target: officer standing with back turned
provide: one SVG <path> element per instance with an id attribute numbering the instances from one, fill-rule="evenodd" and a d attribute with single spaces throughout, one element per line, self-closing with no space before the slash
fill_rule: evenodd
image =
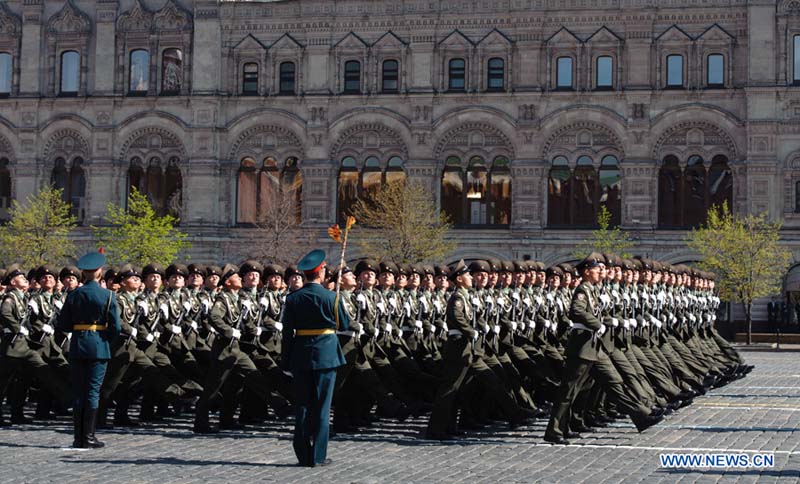
<path id="1" fill-rule="evenodd" d="M 95 438 L 95 428 L 101 387 L 108 362 L 111 357 L 110 343 L 121 332 L 121 327 L 116 299 L 111 291 L 100 287 L 99 282 L 103 275 L 102 269 L 107 261 L 101 250 L 97 252 L 91 252 L 83 256 L 76 264 L 82 273 L 84 285 L 70 293 L 67 297 L 58 319 L 58 329 L 66 333 L 72 333 L 69 355 L 74 399 L 74 448 L 99 448 L 105 445 Z"/>

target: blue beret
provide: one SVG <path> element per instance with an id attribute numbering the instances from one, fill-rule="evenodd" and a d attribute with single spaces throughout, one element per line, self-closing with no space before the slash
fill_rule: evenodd
<path id="1" fill-rule="evenodd" d="M 90 252 L 81 257 L 77 263 L 78 268 L 83 271 L 90 271 L 95 270 L 102 267 L 106 264 L 106 258 L 104 254 L 99 252 Z"/>
<path id="2" fill-rule="evenodd" d="M 297 269 L 301 271 L 312 271 L 319 267 L 325 259 L 326 255 L 324 251 L 319 249 L 317 249 L 312 251 L 307 254 L 299 261 L 297 265 Z"/>

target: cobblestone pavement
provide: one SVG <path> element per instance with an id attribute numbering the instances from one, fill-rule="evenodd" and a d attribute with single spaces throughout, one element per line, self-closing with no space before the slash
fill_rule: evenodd
<path id="1" fill-rule="evenodd" d="M 63 449 L 71 442 L 71 424 L 65 419 L 56 423 L 0 429 L 0 483 L 43 482 L 137 482 L 176 483 L 205 481 L 228 482 L 312 482 L 377 483 L 392 482 L 429 483 L 484 482 L 488 483 L 549 482 L 579 483 L 628 482 L 800 482 L 800 360 L 795 353 L 752 352 L 745 355 L 756 368 L 748 377 L 711 392 L 641 435 L 626 421 L 588 435 L 568 447 L 547 445 L 541 440 L 546 422 L 540 421 L 524 430 L 510 432 L 498 427 L 494 432 L 477 433 L 457 443 L 447 444 L 417 439 L 425 424 L 422 418 L 401 424 L 382 423 L 362 434 L 333 439 L 328 453 L 335 463 L 323 468 L 296 468 L 291 446 L 289 422 L 269 424 L 256 430 L 207 436 L 193 436 L 190 418 L 176 418 L 165 424 L 124 432 L 115 429 L 100 432 L 108 447 L 100 450 L 80 451 Z M 774 452 L 774 468 L 765 469 L 669 469 L 660 467 L 659 454 L 667 452 Z"/>

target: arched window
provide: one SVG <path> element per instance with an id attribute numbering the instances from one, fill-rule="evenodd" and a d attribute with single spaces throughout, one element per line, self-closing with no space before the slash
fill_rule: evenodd
<path id="1" fill-rule="evenodd" d="M 608 155 L 602 158 L 599 174 L 600 194 L 599 202 L 600 206 L 604 206 L 611 214 L 611 226 L 619 226 L 621 223 L 621 172 L 618 159 L 612 155 Z"/>
<path id="2" fill-rule="evenodd" d="M 397 156 L 389 158 L 385 173 L 385 183 L 386 185 L 398 183 L 405 183 L 406 177 L 403 160 Z"/>
<path id="3" fill-rule="evenodd" d="M 170 95 L 179 94 L 183 85 L 183 55 L 180 49 L 171 48 L 163 51 L 162 58 L 162 79 L 161 94 Z"/>
<path id="4" fill-rule="evenodd" d="M 490 196 L 491 204 L 489 208 L 488 223 L 496 225 L 509 225 L 511 221 L 511 178 L 510 163 L 507 157 L 499 156 L 493 160 L 490 175 L 491 183 Z"/>
<path id="5" fill-rule="evenodd" d="M 295 62 L 282 62 L 280 65 L 279 94 L 284 95 L 294 95 L 296 82 L 295 79 Z"/>
<path id="6" fill-rule="evenodd" d="M 259 65 L 256 63 L 247 63 L 243 65 L 242 80 L 242 94 L 247 95 L 258 95 L 258 77 Z"/>
<path id="7" fill-rule="evenodd" d="M 9 216 L 8 210 L 11 204 L 11 177 L 9 169 L 9 162 L 8 158 L 2 157 L 0 160 L 0 220 L 8 220 Z"/>
<path id="8" fill-rule="evenodd" d="M 442 178 L 441 196 L 442 198 L 442 210 L 449 218 L 454 225 L 464 225 L 464 188 L 463 171 L 460 158 L 452 156 L 446 160 Z"/>
<path id="9" fill-rule="evenodd" d="M 707 70 L 706 77 L 707 75 L 706 83 L 708 88 L 719 88 L 724 87 L 724 56 L 720 54 L 712 54 L 707 57 Z"/>
<path id="10" fill-rule="evenodd" d="M 71 166 L 68 166 L 64 158 L 56 158 L 51 177 L 51 183 L 54 188 L 62 190 L 62 200 L 70 205 L 71 209 L 71 214 L 77 218 L 78 222 L 83 222 L 85 215 L 85 208 L 84 204 L 86 188 L 86 182 L 85 173 L 82 167 L 83 161 L 81 157 L 77 157 L 72 160 Z"/>
<path id="11" fill-rule="evenodd" d="M 683 55 L 669 55 L 666 59 L 666 88 L 684 88 L 683 65 Z"/>
<path id="12" fill-rule="evenodd" d="M 448 90 L 453 91 L 464 91 L 466 87 L 466 79 L 465 60 L 461 58 L 457 58 L 453 59 L 450 59 L 448 65 Z"/>
<path id="13" fill-rule="evenodd" d="M 685 169 L 681 170 L 678 158 L 671 155 L 665 158 L 659 173 L 659 226 L 663 228 L 693 228 L 705 223 L 708 209 L 713 206 L 721 207 L 726 201 L 730 208 L 732 201 L 732 172 L 728 164 L 728 158 L 723 155 L 713 156 L 709 169 L 705 167 L 703 157 L 694 154 L 688 158 Z"/>
<path id="14" fill-rule="evenodd" d="M 4 52 L 0 52 L 0 96 L 7 96 L 11 93 L 13 81 L 13 60 L 11 54 Z"/>
<path id="15" fill-rule="evenodd" d="M 677 157 L 671 155 L 664 158 L 662 166 L 659 172 L 659 225 L 665 228 L 678 227 L 683 226 L 682 219 L 683 177 L 681 168 Z"/>
<path id="16" fill-rule="evenodd" d="M 573 173 L 572 194 L 572 200 L 573 224 L 581 226 L 592 226 L 596 225 L 596 215 L 597 211 L 596 194 L 598 184 L 597 181 L 597 172 L 594 167 L 592 158 L 588 156 L 580 156 L 577 161 L 577 165 Z"/>
<path id="17" fill-rule="evenodd" d="M 502 91 L 504 88 L 504 82 L 505 78 L 504 73 L 504 59 L 500 58 L 491 58 L 488 62 L 487 87 L 487 90 L 492 91 Z"/>
<path id="18" fill-rule="evenodd" d="M 382 188 L 382 173 L 379 158 L 372 156 L 365 160 L 361 176 L 361 196 L 365 201 L 370 202 L 377 193 Z"/>
<path id="19" fill-rule="evenodd" d="M 182 177 L 177 158 L 174 157 L 169 160 L 167 168 L 165 172 L 165 198 L 164 203 L 165 207 L 164 212 L 180 219 L 182 212 Z"/>
<path id="20" fill-rule="evenodd" d="M 149 165 L 146 173 L 145 194 L 156 212 L 163 215 L 165 209 L 163 185 L 163 171 L 161 167 L 161 159 L 157 157 L 152 157 L 149 161 Z"/>
<path id="21" fill-rule="evenodd" d="M 133 187 L 140 193 L 144 193 L 145 175 L 141 158 L 137 157 L 132 158 L 128 172 L 128 195 L 130 194 Z"/>
<path id="22" fill-rule="evenodd" d="M 584 155 L 577 158 L 575 169 L 570 170 L 568 160 L 563 156 L 554 157 L 550 171 L 548 193 L 548 223 L 549 227 L 570 226 L 588 228 L 597 226 L 597 218 L 600 206 L 605 206 L 611 214 L 611 224 L 615 226 L 620 224 L 621 218 L 621 172 L 618 159 L 612 155 L 605 156 L 601 161 L 599 170 L 595 168 L 593 159 L 589 156 Z"/>
<path id="23" fill-rule="evenodd" d="M 258 178 L 256 171 L 256 163 L 254 159 L 250 157 L 246 157 L 241 160 L 240 167 L 238 173 L 238 192 L 237 197 L 238 201 L 237 208 L 237 223 L 244 224 L 254 224 L 257 220 Z"/>
<path id="24" fill-rule="evenodd" d="M 613 88 L 613 58 L 610 56 L 599 56 L 596 60 L 595 87 L 599 90 L 607 90 Z"/>
<path id="25" fill-rule="evenodd" d="M 708 175 L 709 207 L 713 206 L 720 207 L 725 203 L 732 209 L 732 189 L 733 185 L 732 180 L 732 172 L 729 166 L 727 157 L 723 155 L 717 155 L 712 158 L 712 162 Z"/>
<path id="26" fill-rule="evenodd" d="M 342 160 L 338 178 L 337 200 L 338 214 L 338 222 L 343 225 L 347 216 L 352 215 L 352 211 L 358 197 L 359 187 L 359 174 L 356 160 L 352 157 L 347 157 Z"/>
<path id="27" fill-rule="evenodd" d="M 60 94 L 65 95 L 77 95 L 80 84 L 80 54 L 75 51 L 66 51 L 61 54 L 60 75 Z"/>
<path id="28" fill-rule="evenodd" d="M 150 56 L 148 50 L 138 49 L 131 51 L 130 55 L 129 78 L 129 91 L 132 93 L 146 93 L 149 88 Z"/>
<path id="29" fill-rule="evenodd" d="M 571 182 L 572 174 L 567 159 L 561 155 L 553 159 L 549 175 L 548 186 L 548 224 L 551 226 L 559 226 L 571 224 L 570 215 L 570 202 Z"/>
<path id="30" fill-rule="evenodd" d="M 390 59 L 392 60 L 385 60 L 382 65 L 382 93 L 397 93 L 399 90 L 399 65 L 396 60 Z"/>
<path id="31" fill-rule="evenodd" d="M 297 157 L 288 157 L 285 162 L 281 178 L 281 190 L 284 196 L 290 200 L 292 204 L 292 214 L 296 223 L 301 223 L 302 219 L 302 175 L 299 169 Z"/>
<path id="32" fill-rule="evenodd" d="M 484 158 L 476 155 L 471 157 L 465 171 L 462 167 L 461 159 L 457 156 L 451 156 L 446 159 L 442 177 L 441 196 L 442 210 L 455 226 L 476 225 L 488 225 L 492 226 L 507 225 L 511 223 L 511 188 L 510 161 L 504 156 L 497 156 L 489 166 Z"/>
<path id="33" fill-rule="evenodd" d="M 345 63 L 344 76 L 344 94 L 357 94 L 361 93 L 361 64 L 357 61 L 348 61 Z"/>
<path id="34" fill-rule="evenodd" d="M 574 88 L 573 79 L 573 59 L 570 57 L 560 57 L 557 59 L 556 80 L 556 88 L 563 90 L 570 90 Z"/>
<path id="35" fill-rule="evenodd" d="M 697 155 L 694 155 L 689 157 L 684 173 L 684 225 L 688 227 L 696 227 L 703 223 L 706 219 L 706 214 L 708 206 L 707 201 L 707 181 L 706 170 L 703 163 L 703 158 Z"/>
<path id="36" fill-rule="evenodd" d="M 263 161 L 261 169 L 259 172 L 258 181 L 257 218 L 257 222 L 262 222 L 266 219 L 272 218 L 270 214 L 275 213 L 274 207 L 280 203 L 280 185 L 278 163 L 274 157 L 268 156 Z"/>

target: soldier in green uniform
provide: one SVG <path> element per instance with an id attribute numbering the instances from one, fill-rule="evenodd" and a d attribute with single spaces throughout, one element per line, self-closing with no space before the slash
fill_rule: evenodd
<path id="1" fill-rule="evenodd" d="M 26 277 L 17 265 L 11 265 L 7 269 L 3 284 L 9 288 L 4 294 L 0 306 L 0 326 L 2 326 L 2 343 L 0 343 L 0 403 L 13 376 L 23 373 L 32 375 L 52 397 L 65 401 L 69 394 L 69 388 L 66 382 L 57 377 L 38 352 L 30 347 L 29 311 L 25 299 L 25 292 L 29 286 Z M 28 423 L 22 413 L 24 401 L 24 394 L 12 402 L 12 423 Z M 0 423 L 5 423 L 0 414 Z"/>
<path id="2" fill-rule="evenodd" d="M 100 287 L 99 282 L 103 276 L 102 268 L 106 261 L 102 252 L 92 252 L 83 256 L 78 262 L 77 267 L 81 270 L 85 284 L 68 295 L 58 318 L 58 326 L 62 331 L 73 334 L 70 344 L 70 366 L 74 399 L 73 407 L 74 417 L 74 437 L 73 448 L 97 448 L 105 446 L 95 436 L 96 419 L 101 387 L 108 361 L 111 357 L 110 343 L 121 331 L 118 308 L 113 292 Z"/>

